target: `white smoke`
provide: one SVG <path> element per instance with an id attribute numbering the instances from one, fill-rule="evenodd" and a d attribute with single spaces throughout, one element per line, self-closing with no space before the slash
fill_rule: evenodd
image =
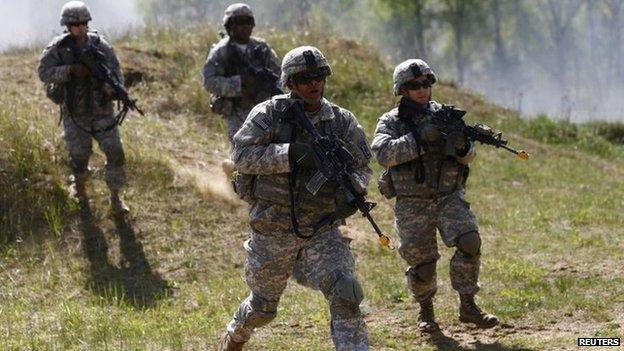
<path id="1" fill-rule="evenodd" d="M 66 0 L 0 0 L 0 12 L 2 16 L 0 23 L 0 51 L 13 47 L 33 45 L 39 45 L 48 41 L 56 34 L 61 33 L 64 29 L 59 23 L 61 9 Z M 142 17 L 137 13 L 136 1 L 118 0 L 90 0 L 84 1 L 89 8 L 93 19 L 89 28 L 98 29 L 106 34 L 113 35 L 121 33 L 130 28 L 142 25 Z"/>

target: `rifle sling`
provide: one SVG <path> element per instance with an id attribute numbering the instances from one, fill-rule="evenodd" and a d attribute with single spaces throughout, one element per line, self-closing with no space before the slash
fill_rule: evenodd
<path id="1" fill-rule="evenodd" d="M 292 171 L 289 173 L 288 180 L 290 207 L 290 214 L 293 231 L 296 236 L 303 239 L 309 239 L 315 235 L 320 229 L 333 223 L 338 219 L 335 213 L 331 213 L 323 217 L 312 226 L 313 230 L 312 234 L 306 236 L 301 233 L 299 229 L 299 224 L 297 218 L 296 208 L 297 206 L 294 193 L 295 186 L 296 188 L 298 169 L 297 164 L 295 161 Z M 296 133 L 298 125 L 295 118 L 289 115 L 289 119 L 292 124 L 290 143 L 294 143 L 296 140 Z M 339 108 L 336 106 L 331 106 L 336 119 L 339 114 Z"/>

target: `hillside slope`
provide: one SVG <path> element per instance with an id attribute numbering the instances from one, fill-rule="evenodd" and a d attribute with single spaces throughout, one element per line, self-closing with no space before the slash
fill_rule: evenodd
<path id="1" fill-rule="evenodd" d="M 247 291 L 243 278 L 243 242 L 248 233 L 245 206 L 234 197 L 218 165 L 229 151 L 223 120 L 209 112 L 208 96 L 201 86 L 201 67 L 210 44 L 218 39 L 213 28 L 195 28 L 183 31 L 149 29 L 114 42 L 131 90 L 148 117 L 130 116 L 122 128 L 130 179 L 126 198 L 134 213 L 127 222 L 110 220 L 107 215 L 107 191 L 103 181 L 101 152 L 93 156 L 92 213 L 84 215 L 67 197 L 65 181 L 67 158 L 57 121 L 57 108 L 46 99 L 35 72 L 39 50 L 16 52 L 0 56 L 0 170 L 2 191 L 0 210 L 0 349 L 74 350 L 111 349 L 191 350 L 210 349 Z M 446 274 L 451 251 L 441 247 L 436 308 L 445 335 L 429 339 L 417 333 L 416 310 L 405 288 L 404 265 L 397 252 L 378 247 L 373 231 L 361 217 L 351 220 L 343 232 L 353 239 L 352 246 L 366 294 L 365 306 L 373 350 L 547 350 L 576 349 L 577 336 L 624 336 L 624 279 L 621 268 L 624 257 L 624 149 L 585 128 L 542 119 L 524 121 L 511 112 L 444 82 L 437 86 L 436 99 L 469 109 L 469 119 L 483 121 L 506 132 L 512 145 L 527 149 L 533 156 L 528 162 L 517 161 L 509 153 L 481 146 L 468 183 L 468 198 L 479 219 L 484 242 L 480 300 L 487 309 L 499 315 L 505 324 L 489 331 L 471 330 L 457 321 L 456 298 Z M 391 72 L 374 49 L 351 41 L 306 33 L 299 35 L 261 32 L 281 55 L 296 45 L 316 44 L 330 59 L 334 72 L 327 85 L 327 97 L 355 112 L 371 138 L 378 115 L 392 107 Z M 250 344 L 251 350 L 331 350 L 327 309 L 321 295 L 292 283 L 286 291 L 276 321 L 259 331 Z M 379 203 L 373 214 L 396 244 L 397 236 L 392 231 L 392 203 L 381 198 L 371 184 L 371 198 Z"/>

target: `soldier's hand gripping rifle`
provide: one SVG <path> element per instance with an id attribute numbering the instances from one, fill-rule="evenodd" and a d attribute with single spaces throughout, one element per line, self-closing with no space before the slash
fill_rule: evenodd
<path id="1" fill-rule="evenodd" d="M 104 53 L 96 48 L 93 44 L 89 44 L 83 48 L 72 47 L 72 51 L 76 60 L 80 63 L 87 67 L 91 75 L 99 81 L 107 84 L 114 90 L 114 97 L 122 102 L 122 108 L 116 116 L 116 125 L 121 125 L 127 114 L 131 109 L 137 112 L 144 117 L 144 113 L 136 104 L 137 99 L 132 99 L 122 83 L 115 73 L 106 65 L 106 57 Z"/>
<path id="2" fill-rule="evenodd" d="M 231 58 L 236 67 L 241 67 L 243 72 L 252 76 L 259 82 L 259 86 L 262 91 L 270 92 L 271 96 L 282 94 L 285 92 L 278 86 L 279 76 L 266 67 L 258 67 L 249 62 L 249 60 L 245 57 L 243 52 L 236 47 L 233 47 Z"/>
<path id="3" fill-rule="evenodd" d="M 446 136 L 447 141 L 451 140 L 454 136 L 462 134 L 470 141 L 477 141 L 483 144 L 491 145 L 498 148 L 502 148 L 515 154 L 519 159 L 526 160 L 531 156 L 525 150 L 517 150 L 507 145 L 508 141 L 504 139 L 501 132 L 495 133 L 489 126 L 482 124 L 476 124 L 472 126 L 467 125 L 463 120 L 466 111 L 458 109 L 451 105 L 443 105 L 441 109 L 436 112 L 433 122 L 438 128 L 442 134 Z"/>
<path id="4" fill-rule="evenodd" d="M 347 150 L 342 142 L 334 136 L 323 137 L 320 134 L 310 119 L 306 116 L 301 103 L 294 103 L 290 108 L 290 114 L 295 120 L 298 125 L 308 132 L 312 139 L 312 148 L 320 162 L 320 168 L 308 183 L 305 188 L 313 194 L 316 194 L 324 183 L 329 180 L 337 183 L 339 190 L 345 194 L 348 203 L 354 205 L 370 223 L 379 237 L 380 244 L 384 246 L 389 246 L 390 241 L 389 237 L 384 234 L 371 216 L 370 211 L 375 207 L 376 203 L 366 201 L 362 191 L 357 191 L 351 179 L 348 165 L 354 161 L 353 155 Z"/>

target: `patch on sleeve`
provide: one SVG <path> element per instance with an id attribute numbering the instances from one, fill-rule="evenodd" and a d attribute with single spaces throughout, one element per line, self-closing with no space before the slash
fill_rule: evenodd
<path id="1" fill-rule="evenodd" d="M 252 118 L 252 121 L 264 131 L 268 131 L 270 127 L 270 122 L 265 114 L 259 113 L 261 114 L 258 114 Z"/>
<path id="2" fill-rule="evenodd" d="M 360 141 L 359 147 L 363 154 L 367 159 L 370 159 L 372 156 L 371 152 L 368 145 L 366 141 L 362 141 L 361 143 Z"/>

